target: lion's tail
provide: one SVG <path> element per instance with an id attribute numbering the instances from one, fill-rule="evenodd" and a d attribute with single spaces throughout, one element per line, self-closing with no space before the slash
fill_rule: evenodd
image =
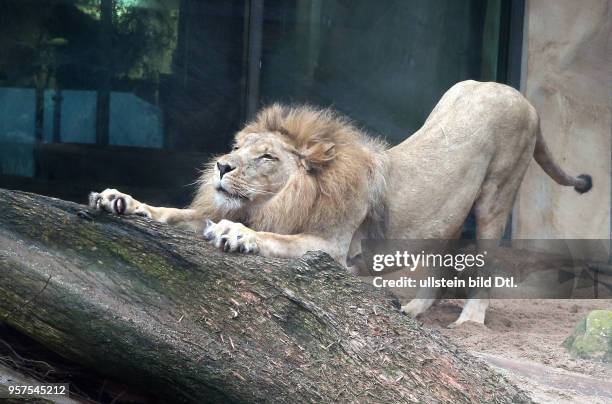
<path id="1" fill-rule="evenodd" d="M 534 158 L 543 170 L 557 183 L 564 186 L 573 186 L 576 191 L 581 194 L 589 191 L 592 187 L 592 177 L 587 174 L 582 174 L 575 177 L 569 175 L 555 163 L 547 146 L 544 140 L 540 129 L 538 128 L 535 148 L 534 151 Z"/>

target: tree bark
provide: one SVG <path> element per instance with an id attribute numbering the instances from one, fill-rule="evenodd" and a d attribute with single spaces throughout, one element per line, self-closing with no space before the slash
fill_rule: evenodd
<path id="1" fill-rule="evenodd" d="M 525 394 L 478 359 L 456 348 L 437 332 L 420 327 L 417 322 L 399 313 L 391 296 L 353 277 L 324 253 L 310 253 L 295 261 L 219 252 L 193 233 L 143 219 L 88 212 L 82 205 L 27 193 L 0 190 L 0 320 L 28 335 L 63 356 L 172 402 L 330 402 L 517 402 L 530 401 Z"/>

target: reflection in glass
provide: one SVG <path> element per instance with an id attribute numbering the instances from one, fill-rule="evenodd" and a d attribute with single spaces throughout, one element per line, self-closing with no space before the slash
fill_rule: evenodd
<path id="1" fill-rule="evenodd" d="M 225 150 L 233 135 L 261 106 L 273 102 L 308 103 L 323 107 L 331 106 L 355 120 L 358 125 L 394 144 L 417 130 L 444 91 L 457 81 L 466 79 L 495 80 L 500 78 L 506 51 L 501 32 L 508 16 L 502 0 L 437 1 L 297 0 L 0 0 L 0 186 L 28 189 L 71 199 L 98 183 L 143 188 L 142 177 L 158 178 L 147 186 L 188 195 L 183 185 L 193 182 L 205 156 Z M 135 165 L 134 161 L 146 154 L 146 163 Z M 185 153 L 202 153 L 189 160 Z M 84 177 L 76 180 L 74 172 Z"/>

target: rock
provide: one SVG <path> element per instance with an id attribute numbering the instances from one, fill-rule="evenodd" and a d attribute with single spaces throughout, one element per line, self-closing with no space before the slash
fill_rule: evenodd
<path id="1" fill-rule="evenodd" d="M 605 362 L 612 362 L 612 310 L 594 310 L 576 326 L 573 333 L 563 342 L 563 346 L 567 348 L 573 356 L 589 359 L 601 360 Z"/>

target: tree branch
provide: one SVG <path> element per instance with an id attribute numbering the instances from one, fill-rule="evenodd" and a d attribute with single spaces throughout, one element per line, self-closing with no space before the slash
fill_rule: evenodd
<path id="1" fill-rule="evenodd" d="M 168 401 L 183 402 L 255 401 L 282 402 L 358 401 L 363 402 L 521 402 L 529 399 L 518 389 L 479 360 L 455 347 L 437 332 L 420 327 L 415 321 L 399 313 L 390 296 L 353 277 L 323 253 L 310 253 L 298 260 L 282 260 L 218 252 L 195 234 L 140 218 L 117 217 L 91 212 L 83 215 L 84 206 L 32 194 L 0 190 L 0 314 L 5 322 L 62 355 L 105 374 L 144 389 Z"/>

